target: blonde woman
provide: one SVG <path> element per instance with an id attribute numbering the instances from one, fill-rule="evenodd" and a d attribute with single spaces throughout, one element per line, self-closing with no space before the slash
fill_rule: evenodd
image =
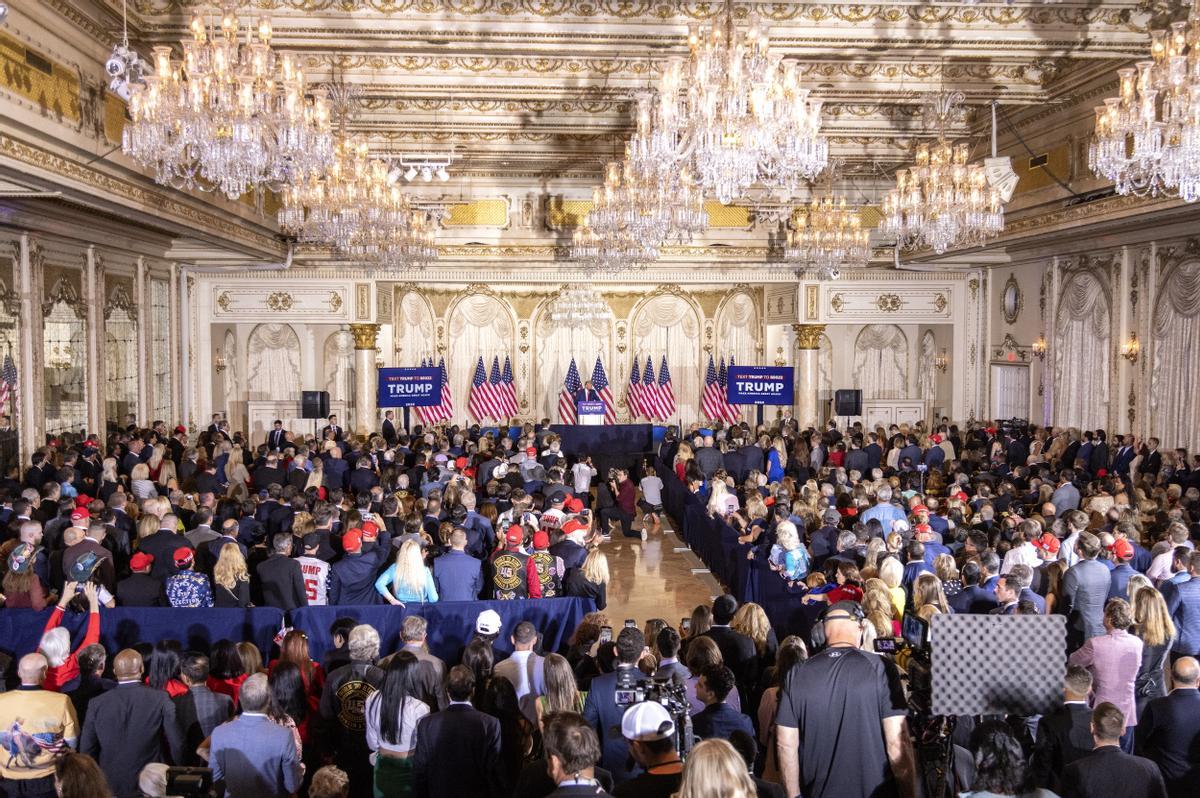
<path id="1" fill-rule="evenodd" d="M 146 461 L 149 471 L 149 478 L 155 481 L 158 479 L 159 473 L 163 463 L 166 450 L 165 444 L 157 444 L 152 448 L 150 457 Z"/>
<path id="2" fill-rule="evenodd" d="M 681 482 L 686 480 L 687 462 L 693 459 L 693 451 L 691 445 L 686 441 L 681 441 L 674 459 L 673 465 L 676 475 Z"/>
<path id="3" fill-rule="evenodd" d="M 131 472 L 131 491 L 135 498 L 140 501 L 158 496 L 156 484 L 150 479 L 150 471 L 147 463 L 138 463 L 133 468 Z"/>
<path id="4" fill-rule="evenodd" d="M 866 619 L 875 629 L 875 637 L 893 637 L 897 635 L 894 621 L 896 617 L 891 595 L 889 589 L 882 580 L 872 578 L 865 582 L 862 606 Z"/>
<path id="5" fill-rule="evenodd" d="M 323 485 L 324 477 L 323 473 L 324 465 L 324 460 L 320 457 L 311 457 L 312 470 L 309 474 L 305 484 L 304 489 L 306 491 L 312 488 L 319 488 Z"/>
<path id="6" fill-rule="evenodd" d="M 744 760 L 734 747 L 724 739 L 711 738 L 702 741 L 694 747 L 685 764 L 679 790 L 674 794 L 674 798 L 755 798 L 757 791 Z"/>
<path id="7" fill-rule="evenodd" d="M 1164 598 L 1160 592 L 1152 588 L 1133 590 L 1131 581 L 1130 591 L 1133 620 L 1133 633 L 1143 641 L 1142 658 L 1135 682 L 1136 705 L 1139 717 L 1147 703 L 1152 699 L 1166 695 L 1165 671 L 1168 667 L 1168 655 L 1176 637 L 1176 631 Z"/>
<path id="8" fill-rule="evenodd" d="M 376 589 L 391 605 L 402 605 L 407 602 L 434 603 L 438 601 L 438 595 L 432 574 L 426 566 L 421 554 L 420 544 L 414 540 L 407 540 L 401 547 L 394 562 L 375 582 Z"/>
<path id="9" fill-rule="evenodd" d="M 738 501 L 736 495 L 730 492 L 725 482 L 720 480 L 711 480 L 711 491 L 707 507 L 709 514 L 715 517 L 724 518 L 738 509 Z"/>
<path id="10" fill-rule="evenodd" d="M 741 605 L 730 622 L 731 629 L 750 638 L 753 641 L 762 669 L 774 663 L 778 647 L 778 641 L 765 612 L 761 606 L 751 601 Z"/>
<path id="11" fill-rule="evenodd" d="M 903 572 L 903 564 L 893 555 L 880 560 L 879 571 L 879 578 L 886 586 L 890 594 L 897 618 L 903 616 L 907 601 L 905 590 L 902 586 Z"/>
<path id="12" fill-rule="evenodd" d="M 178 483 L 177 470 L 174 461 L 170 459 L 165 459 L 159 470 L 156 484 L 163 490 L 169 491 L 178 489 Z"/>
<path id="13" fill-rule="evenodd" d="M 241 500 L 249 497 L 249 490 L 250 476 L 243 462 L 243 450 L 241 446 L 233 446 L 225 463 L 224 474 L 227 487 L 226 492 L 229 497 Z"/>
<path id="14" fill-rule="evenodd" d="M 552 713 L 565 712 L 582 713 L 587 693 L 578 689 L 573 671 L 566 658 L 558 654 L 548 654 L 543 663 L 544 674 L 545 693 L 537 698 L 535 705 L 535 712 L 539 730 L 544 731 L 544 718 Z"/>
<path id="15" fill-rule="evenodd" d="M 950 614 L 951 611 L 943 591 L 941 580 L 935 574 L 921 573 L 913 585 L 913 609 L 920 616 L 926 620 L 934 614 Z"/>
<path id="16" fill-rule="evenodd" d="M 598 610 L 604 610 L 606 606 L 606 592 L 609 579 L 609 568 L 606 555 L 597 548 L 593 548 L 587 556 L 582 567 L 569 570 L 563 583 L 564 595 L 571 597 L 593 598 Z"/>
<path id="17" fill-rule="evenodd" d="M 785 471 L 788 460 L 785 441 L 781 436 L 775 436 L 767 453 L 767 483 L 780 483 L 784 477 Z"/>
<path id="18" fill-rule="evenodd" d="M 138 519 L 136 528 L 137 534 L 137 538 L 139 541 L 158 532 L 161 520 L 158 516 L 149 513 L 145 513 Z"/>
<path id="19" fill-rule="evenodd" d="M 249 575 L 245 559 L 238 544 L 234 543 L 226 543 L 221 549 L 213 570 L 214 600 L 214 608 L 244 608 L 250 606 Z"/>

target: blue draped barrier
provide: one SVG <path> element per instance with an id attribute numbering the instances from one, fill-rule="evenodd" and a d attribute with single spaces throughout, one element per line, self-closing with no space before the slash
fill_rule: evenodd
<path id="1" fill-rule="evenodd" d="M 420 615 L 428 621 L 428 646 L 431 653 L 447 661 L 456 662 L 463 648 L 474 634 L 475 620 L 480 612 L 491 608 L 500 615 L 503 626 L 494 646 L 498 659 L 512 651 L 509 635 L 521 621 L 530 621 L 543 637 L 542 649 L 546 654 L 563 650 L 575 629 L 586 614 L 596 609 L 592 599 L 573 598 L 557 598 L 502 601 L 442 602 L 431 604 L 410 603 L 405 606 L 315 606 L 296 609 L 290 615 L 291 625 L 305 631 L 309 638 L 310 656 L 319 661 L 326 650 L 332 646 L 328 628 L 338 617 L 350 617 L 374 627 L 380 634 L 382 652 L 389 653 L 400 646 L 400 632 L 404 618 L 410 615 Z"/>
<path id="2" fill-rule="evenodd" d="M 192 609 L 117 607 L 101 610 L 101 644 L 111 653 L 140 642 L 155 643 L 164 639 L 180 640 L 185 650 L 207 651 L 216 640 L 252 641 L 264 652 L 269 652 L 274 637 L 283 624 L 284 611 L 274 608 L 232 609 Z M 6 609 L 0 612 L 0 649 L 18 657 L 35 650 L 52 610 Z M 67 612 L 61 625 L 72 633 L 73 648 L 82 640 L 88 621 L 88 614 Z"/>

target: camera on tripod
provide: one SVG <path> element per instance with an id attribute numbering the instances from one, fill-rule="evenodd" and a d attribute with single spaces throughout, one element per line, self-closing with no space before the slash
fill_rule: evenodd
<path id="1" fill-rule="evenodd" d="M 675 728 L 674 739 L 676 751 L 682 756 L 688 752 L 692 745 L 692 729 L 689 702 L 684 684 L 673 680 L 670 676 L 658 677 L 648 681 L 640 678 L 641 674 L 636 668 L 621 668 L 616 671 L 615 702 L 623 711 L 636 704 L 648 701 L 658 703 L 668 711 Z"/>

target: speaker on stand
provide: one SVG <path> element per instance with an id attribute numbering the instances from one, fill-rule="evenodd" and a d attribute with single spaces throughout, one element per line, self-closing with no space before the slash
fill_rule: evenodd
<path id="1" fill-rule="evenodd" d="M 305 419 L 313 419 L 315 438 L 317 433 L 317 419 L 326 419 L 329 414 L 329 391 L 302 391 L 301 404 L 301 417 Z"/>
<path id="2" fill-rule="evenodd" d="M 834 415 L 847 417 L 854 416 L 862 416 L 862 391 L 858 389 L 841 389 L 834 392 Z M 848 417 L 845 423 L 848 427 Z"/>

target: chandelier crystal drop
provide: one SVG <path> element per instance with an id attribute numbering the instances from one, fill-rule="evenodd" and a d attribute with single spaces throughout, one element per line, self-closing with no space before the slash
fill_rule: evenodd
<path id="1" fill-rule="evenodd" d="M 1003 232 L 1003 201 L 999 191 L 989 186 L 984 168 L 981 164 L 969 165 L 969 144 L 951 145 L 945 139 L 945 123 L 963 96 L 961 92 L 936 94 L 926 100 L 938 122 L 939 131 L 936 143 L 918 145 L 914 166 L 896 172 L 896 186 L 885 196 L 881 209 L 883 217 L 880 228 L 885 235 L 894 235 L 903 247 L 928 247 L 940 254 L 953 247 L 979 245 Z"/>
<path id="2" fill-rule="evenodd" d="M 250 189 L 278 188 L 323 172 L 335 155 L 329 110 L 323 90 L 315 90 L 307 97 L 304 75 L 293 53 L 276 54 L 270 45 L 272 26 L 265 16 L 243 26 L 234 6 L 227 5 L 217 14 L 195 13 L 189 26 L 191 38 L 182 42 L 183 61 L 173 61 L 171 47 L 161 46 L 153 48 L 153 72 L 140 84 L 132 84 L 129 102 L 130 123 L 123 132 L 122 150 L 141 164 L 154 169 L 157 182 L 179 188 L 219 191 L 234 200 Z"/>
<path id="3" fill-rule="evenodd" d="M 770 51 L 768 33 L 757 16 L 751 15 L 744 29 L 736 27 L 732 0 L 726 0 L 724 12 L 710 24 L 688 28 L 689 57 L 672 59 L 666 64 L 654 102 L 639 103 L 639 125 L 653 132 L 636 142 L 635 161 L 689 165 L 700 187 L 727 205 L 755 184 L 791 194 L 826 168 L 829 156 L 828 142 L 820 134 L 822 104 L 802 86 L 796 64 Z"/>
<path id="4" fill-rule="evenodd" d="M 550 318 L 556 324 L 568 327 L 578 327 L 587 326 L 599 321 L 605 321 L 611 317 L 611 310 L 605 301 L 590 286 L 583 284 L 570 284 L 562 286 L 550 309 Z"/>
<path id="5" fill-rule="evenodd" d="M 803 268 L 816 268 L 821 279 L 838 279 L 842 268 L 864 267 L 869 260 L 871 254 L 869 229 L 863 229 L 859 209 L 847 206 L 844 196 L 836 201 L 831 195 L 820 199 L 814 199 L 809 206 L 799 209 L 793 217 L 792 227 L 788 232 L 784 259 Z"/>
<path id="6" fill-rule="evenodd" d="M 1200 201 L 1200 0 L 1193 0 L 1187 20 L 1172 23 L 1169 29 L 1151 31 L 1150 60 L 1138 62 L 1135 67 L 1119 69 L 1119 96 L 1105 99 L 1104 105 L 1096 107 L 1096 122 L 1088 153 L 1089 166 L 1096 175 L 1113 181 L 1118 194 L 1142 196 L 1177 195 L 1186 202 Z"/>

